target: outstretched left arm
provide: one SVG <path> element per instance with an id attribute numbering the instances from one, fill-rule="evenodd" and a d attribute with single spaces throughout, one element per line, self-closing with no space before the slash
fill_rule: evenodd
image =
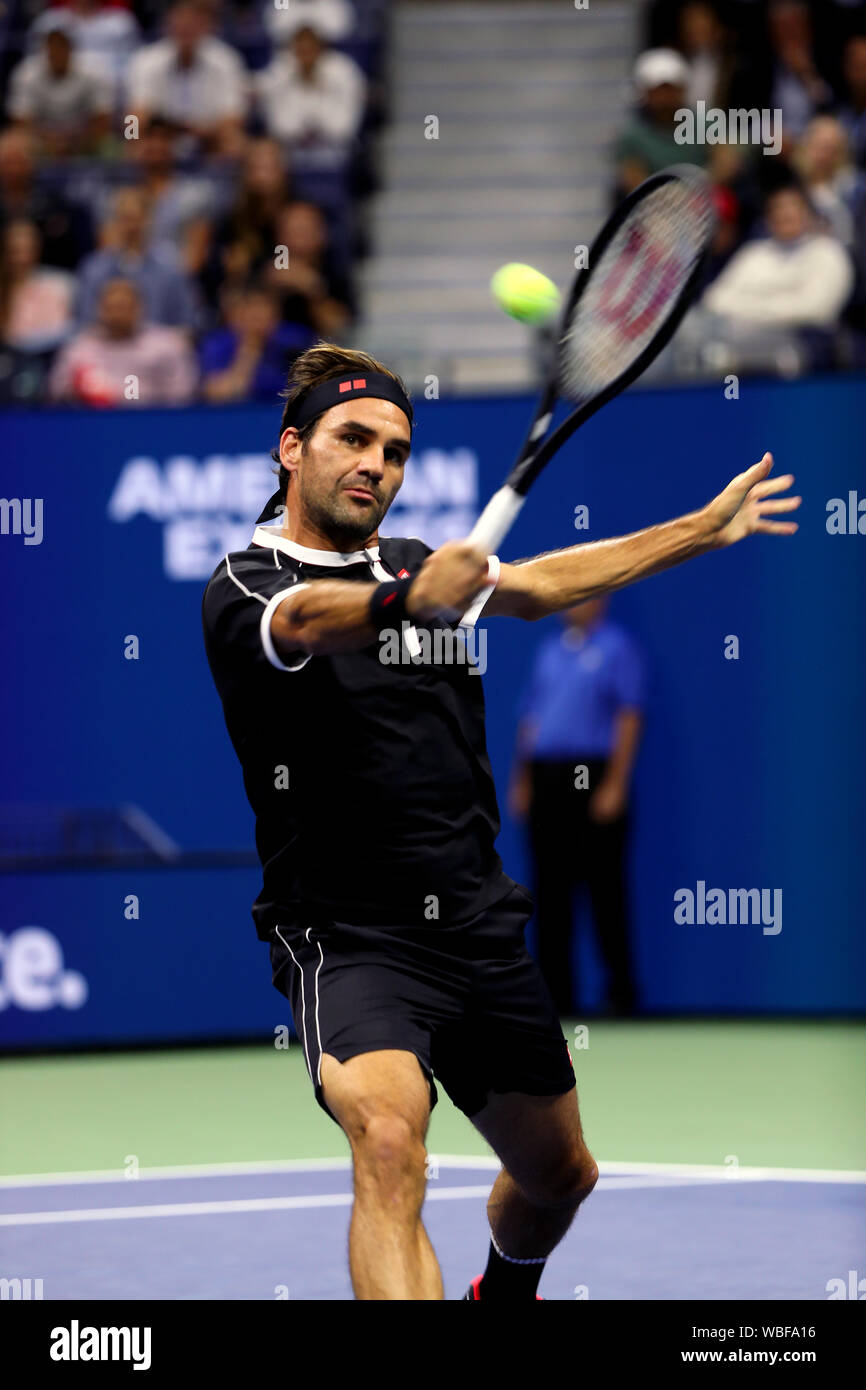
<path id="1" fill-rule="evenodd" d="M 795 511 L 800 506 L 801 497 L 776 498 L 775 494 L 789 490 L 795 480 L 791 474 L 769 479 L 773 456 L 766 452 L 761 461 L 733 479 L 715 499 L 698 511 L 624 537 L 585 544 L 545 554 L 523 562 L 502 565 L 498 583 L 486 606 L 486 615 L 497 614 L 535 620 L 574 605 L 591 596 L 619 589 L 710 550 L 724 548 L 752 534 L 790 535 L 797 530 L 797 522 L 770 519 L 777 514 Z"/>

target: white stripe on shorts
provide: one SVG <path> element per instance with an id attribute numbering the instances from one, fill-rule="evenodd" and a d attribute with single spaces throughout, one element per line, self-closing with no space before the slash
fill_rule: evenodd
<path id="1" fill-rule="evenodd" d="M 305 992 L 303 970 L 290 946 L 281 933 L 279 926 L 275 926 L 276 933 L 288 951 L 300 975 L 302 1012 L 301 1023 L 301 1031 L 308 1073 L 312 1080 L 312 1072 L 306 1034 L 306 1011 Z"/>

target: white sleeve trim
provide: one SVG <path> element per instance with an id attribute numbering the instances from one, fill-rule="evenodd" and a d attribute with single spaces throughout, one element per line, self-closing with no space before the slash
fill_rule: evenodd
<path id="1" fill-rule="evenodd" d="M 270 664 L 279 670 L 289 672 L 299 671 L 310 659 L 311 653 L 306 654 L 302 660 L 291 666 L 283 664 L 274 647 L 271 631 L 271 621 L 278 606 L 288 597 L 308 587 L 308 583 L 298 583 L 273 595 L 266 605 L 262 614 L 260 629 L 262 643 L 265 654 Z"/>
<path id="2" fill-rule="evenodd" d="M 488 572 L 489 582 L 479 593 L 475 598 L 460 620 L 459 626 L 473 627 L 499 581 L 501 567 L 498 556 L 488 556 Z"/>

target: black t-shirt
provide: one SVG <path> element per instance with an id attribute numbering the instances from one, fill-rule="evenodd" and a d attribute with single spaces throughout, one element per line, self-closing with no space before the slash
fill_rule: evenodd
<path id="1" fill-rule="evenodd" d="M 252 909 L 258 935 L 265 940 L 275 925 L 306 925 L 315 920 L 425 927 L 460 924 L 506 896 L 514 888 L 494 848 L 500 822 L 485 739 L 482 679 L 451 625 L 438 621 L 406 630 L 401 648 L 391 644 L 390 655 L 415 651 L 422 659 L 386 664 L 381 641 L 355 652 L 300 657 L 291 667 L 283 664 L 269 636 L 272 613 L 294 586 L 325 577 L 367 584 L 416 574 L 431 549 L 417 539 L 382 539 L 376 547 L 346 555 L 304 548 L 281 537 L 279 521 L 257 527 L 249 548 L 225 556 L 208 583 L 202 604 L 206 651 L 256 822 L 256 844 L 263 868 L 263 888 Z M 491 591 L 485 590 L 460 621 L 470 627 Z M 423 659 L 444 647 L 452 661 Z"/>

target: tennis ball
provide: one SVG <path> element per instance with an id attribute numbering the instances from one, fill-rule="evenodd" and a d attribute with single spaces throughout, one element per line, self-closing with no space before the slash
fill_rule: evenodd
<path id="1" fill-rule="evenodd" d="M 559 308 L 560 298 L 557 288 L 550 279 L 529 265 L 520 263 L 508 263 L 496 271 L 491 280 L 491 290 L 494 297 L 504 311 L 514 318 L 532 324 L 540 324 L 551 318 Z"/>

